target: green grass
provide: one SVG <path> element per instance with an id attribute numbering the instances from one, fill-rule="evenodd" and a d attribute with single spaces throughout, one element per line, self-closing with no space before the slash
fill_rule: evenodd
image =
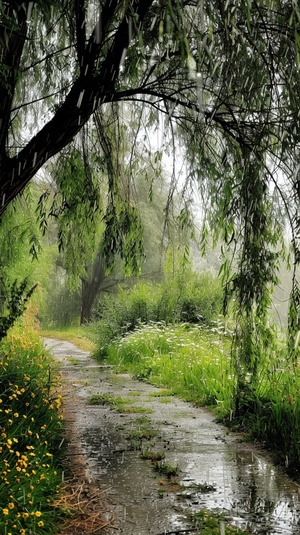
<path id="1" fill-rule="evenodd" d="M 92 405 L 106 405 L 113 409 L 119 410 L 123 409 L 125 404 L 129 401 L 128 399 L 110 395 L 111 394 L 96 394 L 91 396 L 88 402 Z"/>
<path id="2" fill-rule="evenodd" d="M 175 466 L 170 464 L 163 460 L 156 460 L 153 465 L 153 469 L 160 474 L 165 476 L 168 478 L 174 477 L 178 475 L 179 471 L 178 466 Z"/>
<path id="3" fill-rule="evenodd" d="M 229 338 L 223 334 L 211 330 L 184 324 L 168 327 L 162 325 L 152 324 L 139 329 L 116 342 L 111 344 L 107 350 L 107 362 L 116 365 L 120 371 L 128 371 L 139 379 L 146 380 L 164 389 L 154 395 L 160 397 L 169 396 L 175 394 L 198 405 L 216 405 L 223 414 L 229 413 L 234 385 L 230 369 L 229 352 Z"/>
<path id="4" fill-rule="evenodd" d="M 137 406 L 133 405 L 127 405 L 132 401 L 127 398 L 123 398 L 106 394 L 96 394 L 91 396 L 89 400 L 89 404 L 96 405 L 108 405 L 109 407 L 122 413 L 152 413 L 152 410 L 150 408 Z"/>
<path id="5" fill-rule="evenodd" d="M 159 461 L 163 460 L 165 457 L 165 453 L 163 452 L 148 450 L 144 450 L 143 452 L 142 450 L 141 456 L 143 459 L 153 461 L 151 462 Z"/>
<path id="6" fill-rule="evenodd" d="M 61 513 L 53 506 L 62 478 L 62 462 L 63 452 L 61 447 L 64 427 L 61 410 L 61 397 L 57 392 L 59 377 L 52 367 L 52 363 L 45 352 L 37 335 L 31 334 L 15 329 L 0 345 L 0 506 L 0 533 L 7 534 L 11 533 L 26 534 L 42 534 L 49 535 L 57 532 L 57 525 Z"/>
<path id="7" fill-rule="evenodd" d="M 246 529 L 241 529 L 232 525 L 227 517 L 222 514 L 209 512 L 201 510 L 196 513 L 191 515 L 192 520 L 196 527 L 199 528 L 199 534 L 204 535 L 220 535 L 221 533 L 225 533 L 225 535 L 245 535 L 246 533 L 250 534 L 251 532 Z"/>
<path id="8" fill-rule="evenodd" d="M 131 431 L 126 434 L 126 439 L 130 440 L 128 441 L 135 440 L 149 440 L 153 438 L 157 435 L 157 431 L 154 430 L 146 427 L 137 429 Z"/>
<path id="9" fill-rule="evenodd" d="M 151 392 L 149 395 L 150 399 L 152 397 L 167 397 L 172 395 L 172 392 L 168 389 L 162 389 L 156 392 Z"/>
<path id="10" fill-rule="evenodd" d="M 60 329 L 45 329 L 40 331 L 40 335 L 44 337 L 52 338 L 56 339 L 69 341 L 75 345 L 79 348 L 86 351 L 92 351 L 95 349 L 95 345 L 91 338 L 91 335 L 89 331 L 89 327 L 67 327 Z"/>
<path id="11" fill-rule="evenodd" d="M 300 476 L 300 365 L 287 360 L 284 344 L 279 338 L 276 348 L 274 343 L 268 347 L 260 361 L 256 376 L 237 390 L 237 383 L 231 358 L 231 336 L 218 327 L 212 328 L 182 324 L 167 327 L 163 324 L 149 324 L 138 329 L 106 347 L 106 362 L 116 365 L 118 371 L 127 371 L 137 378 L 151 383 L 163 389 L 154 395 L 165 401 L 164 395 L 176 395 L 199 406 L 209 406 L 214 408 L 218 416 L 235 429 L 247 432 L 252 439 L 258 440 L 275 449 L 278 461 L 295 477 Z"/>

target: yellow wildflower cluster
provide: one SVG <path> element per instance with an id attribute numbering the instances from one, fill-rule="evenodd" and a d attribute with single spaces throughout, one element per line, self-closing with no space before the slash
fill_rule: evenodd
<path id="1" fill-rule="evenodd" d="M 52 394 L 57 378 L 50 382 L 49 359 L 44 353 L 40 343 L 34 337 L 28 341 L 25 334 L 12 335 L 0 344 L 0 505 L 0 534 L 15 535 L 46 534 L 50 531 L 48 522 L 53 523 L 54 510 L 51 504 L 55 498 L 61 478 L 55 464 L 58 460 L 59 456 L 54 448 L 61 441 L 62 435 L 61 421 L 62 417 L 61 407 L 62 399 L 60 395 Z"/>

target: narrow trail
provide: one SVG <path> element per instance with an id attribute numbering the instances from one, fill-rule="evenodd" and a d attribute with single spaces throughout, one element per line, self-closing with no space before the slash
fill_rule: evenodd
<path id="1" fill-rule="evenodd" d="M 237 526 L 251 528 L 253 533 L 273 535 L 300 535 L 300 487 L 291 481 L 258 450 L 240 441 L 239 437 L 228 433 L 224 427 L 215 422 L 212 414 L 173 397 L 166 398 L 161 390 L 145 383 L 134 380 L 125 374 L 115 374 L 111 367 L 98 365 L 88 353 L 67 342 L 45 339 L 45 345 L 59 362 L 62 373 L 63 386 L 72 408 L 72 417 L 77 434 L 75 442 L 72 446 L 72 455 L 82 456 L 86 464 L 86 476 L 105 493 L 107 504 L 106 516 L 113 527 L 105 528 L 105 534 L 144 535 L 161 535 L 191 528 L 186 514 L 200 509 L 221 510 L 229 514 Z M 164 452 L 164 463 L 179 469 L 176 481 L 153 471 L 153 462 L 141 459 L 141 451 Z M 127 412 L 119 412 L 104 405 L 88 405 L 90 396 L 104 394 L 126 398 Z M 156 436 L 142 438 L 145 421 L 157 432 Z"/>

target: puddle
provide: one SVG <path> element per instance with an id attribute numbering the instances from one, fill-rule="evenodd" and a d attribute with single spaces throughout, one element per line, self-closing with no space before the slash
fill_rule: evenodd
<path id="1" fill-rule="evenodd" d="M 87 462 L 89 475 L 107 495 L 111 511 L 115 518 L 115 528 L 106 532 L 130 535 L 162 535 L 167 532 L 179 531 L 190 527 L 185 517 L 188 512 L 204 509 L 218 509 L 229 514 L 238 527 L 250 527 L 253 533 L 273 535 L 300 535 L 300 486 L 290 480 L 263 455 L 254 448 L 240 441 L 235 435 L 229 434 L 224 427 L 216 423 L 210 413 L 174 398 L 168 403 L 164 403 L 152 394 L 160 390 L 132 379 L 126 374 L 115 376 L 113 368 L 98 365 L 89 357 L 89 353 L 79 350 L 70 343 L 46 340 L 45 344 L 60 361 L 64 380 L 73 386 L 73 402 L 85 400 L 94 394 L 108 394 L 130 399 L 130 405 L 153 410 L 150 414 L 128 413 L 122 414 L 105 406 L 79 404 L 76 414 L 76 423 Z M 165 452 L 165 462 L 179 468 L 178 482 L 185 487 L 182 491 L 177 488 L 170 491 L 166 477 L 155 474 L 149 461 L 142 460 L 138 446 Z M 141 415 L 151 420 L 151 425 L 157 432 L 157 437 L 134 445 L 125 438 L 129 431 L 139 429 Z M 72 364 L 72 359 L 76 359 L 76 365 Z"/>

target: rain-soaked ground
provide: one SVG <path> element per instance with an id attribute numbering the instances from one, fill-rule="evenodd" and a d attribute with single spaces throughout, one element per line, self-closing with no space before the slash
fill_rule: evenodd
<path id="1" fill-rule="evenodd" d="M 80 447 L 86 458 L 88 475 L 106 493 L 114 527 L 107 530 L 106 534 L 145 535 L 160 535 L 179 532 L 190 527 L 187 514 L 201 509 L 220 510 L 229 514 L 235 525 L 252 528 L 253 533 L 273 535 L 300 535 L 300 487 L 285 476 L 280 469 L 274 467 L 266 456 L 233 434 L 229 434 L 223 426 L 215 422 L 212 414 L 173 397 L 169 398 L 159 396 L 161 390 L 124 374 L 115 374 L 113 368 L 99 365 L 88 354 L 68 342 L 46 339 L 45 345 L 60 362 L 64 383 L 71 386 L 75 423 L 80 439 Z M 169 486 L 166 475 L 154 473 L 152 462 L 143 460 L 140 452 L 147 450 L 165 453 L 164 463 L 178 468 L 177 485 Z M 152 412 L 138 413 L 129 412 L 121 413 L 106 406 L 87 404 L 90 395 L 107 394 L 131 400 L 125 406 L 139 407 Z M 145 425 L 146 418 L 150 420 L 151 428 L 157 431 L 157 436 L 142 441 L 141 433 Z"/>

